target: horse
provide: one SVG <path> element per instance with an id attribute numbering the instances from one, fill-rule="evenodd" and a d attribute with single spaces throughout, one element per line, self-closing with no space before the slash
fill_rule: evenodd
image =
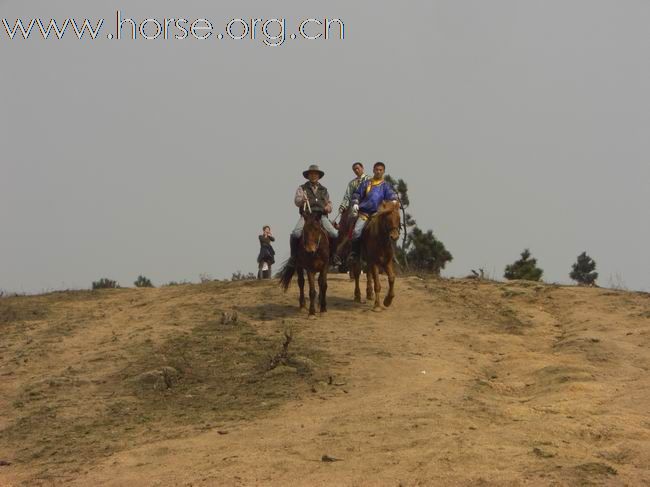
<path id="1" fill-rule="evenodd" d="M 352 234 L 356 220 L 356 217 L 351 216 L 350 209 L 344 211 L 341 215 L 340 223 L 338 224 L 337 229 L 339 233 L 338 245 L 336 246 L 335 251 L 339 256 L 341 260 L 341 263 L 338 267 L 339 272 L 346 273 L 350 270 L 347 264 L 347 260 L 351 250 L 351 240 Z"/>
<path id="2" fill-rule="evenodd" d="M 302 235 L 298 243 L 298 254 L 294 265 L 285 264 L 280 273 L 280 283 L 286 293 L 295 272 L 299 287 L 299 302 L 301 310 L 306 307 L 304 288 L 305 280 L 303 271 L 306 271 L 309 285 L 309 297 L 310 301 L 309 312 L 309 319 L 315 318 L 315 300 L 316 296 L 315 285 L 315 275 L 319 273 L 318 283 L 319 287 L 318 297 L 321 314 L 327 312 L 326 294 L 327 290 L 327 275 L 329 263 L 330 249 L 329 235 L 321 226 L 319 214 L 304 213 L 305 222 Z"/>
<path id="3" fill-rule="evenodd" d="M 394 284 L 395 280 L 394 259 L 395 252 L 393 242 L 399 238 L 401 222 L 399 210 L 399 206 L 391 202 L 383 202 L 376 214 L 372 216 L 362 234 L 361 253 L 367 265 L 367 282 L 366 295 L 368 300 L 373 299 L 373 281 L 374 283 L 374 306 L 373 311 L 381 311 L 380 299 L 381 285 L 379 280 L 380 270 L 384 270 L 388 276 L 389 290 L 383 302 L 384 306 L 389 307 L 394 299 Z M 355 280 L 355 287 L 354 302 L 361 302 L 361 294 L 359 284 L 359 279 L 361 271 L 361 264 L 359 259 L 351 263 L 351 274 Z"/>

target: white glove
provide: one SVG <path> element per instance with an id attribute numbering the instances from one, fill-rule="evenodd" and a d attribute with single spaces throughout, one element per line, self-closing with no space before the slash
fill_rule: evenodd
<path id="1" fill-rule="evenodd" d="M 357 213 L 359 210 L 359 206 L 358 204 L 354 204 L 352 208 L 355 213 Z"/>

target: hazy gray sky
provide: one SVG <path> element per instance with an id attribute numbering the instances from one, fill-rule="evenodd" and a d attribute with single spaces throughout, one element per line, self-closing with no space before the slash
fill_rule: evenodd
<path id="1" fill-rule="evenodd" d="M 569 282 L 568 272 L 577 255 L 585 249 L 597 262 L 601 286 L 620 279 L 628 288 L 650 290 L 650 227 L 648 216 L 650 193 L 650 3 L 643 0 L 613 0 L 279 1 L 162 1 L 116 2 L 0 0 L 0 18 L 106 18 L 105 32 L 112 30 L 116 9 L 133 18 L 210 18 L 218 33 L 230 18 L 286 17 L 290 33 L 302 18 L 340 18 L 345 22 L 346 40 L 287 40 L 283 46 L 269 49 L 257 41 L 215 40 L 155 41 L 50 39 L 9 40 L 0 25 L 0 148 L 0 289 L 18 291 L 86 287 L 104 275 L 129 286 L 142 273 L 158 284 L 173 280 L 197 280 L 202 272 L 222 279 L 237 270 L 254 271 L 261 225 L 272 225 L 279 261 L 288 256 L 288 235 L 298 216 L 291 197 L 307 164 L 318 163 L 327 173 L 323 181 L 338 206 L 354 160 L 387 162 L 387 172 L 409 182 L 413 214 L 421 228 L 433 230 L 455 257 L 443 275 L 463 275 L 480 266 L 499 277 L 525 246 L 531 249 L 549 281 Z"/>

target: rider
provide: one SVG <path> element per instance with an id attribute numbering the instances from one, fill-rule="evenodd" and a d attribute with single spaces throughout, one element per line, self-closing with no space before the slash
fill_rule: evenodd
<path id="1" fill-rule="evenodd" d="M 351 260 L 360 259 L 361 238 L 364 228 L 367 222 L 378 210 L 383 201 L 392 201 L 395 205 L 399 204 L 398 200 L 398 196 L 390 184 L 384 180 L 385 166 L 384 162 L 376 162 L 373 167 L 373 178 L 362 182 L 353 194 L 351 199 L 353 212 L 359 214 L 352 236 L 352 248 L 350 256 Z"/>
<path id="2" fill-rule="evenodd" d="M 351 203 L 351 200 L 354 193 L 362 183 L 371 178 L 365 174 L 363 164 L 360 162 L 356 162 L 352 165 L 352 169 L 356 177 L 348 183 L 344 196 L 339 208 L 339 214 L 343 214 L 346 210 L 347 211 Z"/>
<path id="3" fill-rule="evenodd" d="M 294 201 L 295 205 L 300 209 L 300 218 L 291 234 L 290 241 L 291 254 L 289 265 L 294 265 L 298 252 L 298 243 L 302 233 L 305 221 L 303 214 L 309 212 L 321 215 L 321 224 L 330 237 L 330 249 L 336 249 L 336 239 L 338 236 L 338 232 L 331 223 L 327 216 L 332 210 L 332 205 L 327 189 L 318 182 L 326 174 L 316 165 L 310 165 L 308 169 L 302 173 L 304 178 L 309 180 L 304 184 L 299 186 L 295 194 Z M 333 256 L 333 252 L 330 250 L 330 255 Z"/>

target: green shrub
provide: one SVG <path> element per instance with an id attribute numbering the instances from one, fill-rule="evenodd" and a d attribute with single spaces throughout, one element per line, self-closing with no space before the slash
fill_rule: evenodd
<path id="1" fill-rule="evenodd" d="M 93 290 L 100 289 L 110 289 L 119 288 L 119 284 L 115 281 L 107 278 L 102 278 L 98 281 L 94 281 L 92 284 L 92 288 Z"/>
<path id="2" fill-rule="evenodd" d="M 231 279 L 232 281 L 249 280 L 256 280 L 257 278 L 256 274 L 250 272 L 247 274 L 242 273 L 241 271 L 238 271 L 233 273 Z"/>
<path id="3" fill-rule="evenodd" d="M 190 281 L 184 280 L 182 281 L 171 281 L 163 285 L 163 287 L 175 286 L 179 286 L 183 285 L 192 284 Z"/>
<path id="4" fill-rule="evenodd" d="M 137 279 L 134 283 L 135 286 L 140 288 L 141 287 L 146 287 L 150 288 L 154 287 L 150 279 L 147 278 L 141 275 L 139 275 Z"/>

